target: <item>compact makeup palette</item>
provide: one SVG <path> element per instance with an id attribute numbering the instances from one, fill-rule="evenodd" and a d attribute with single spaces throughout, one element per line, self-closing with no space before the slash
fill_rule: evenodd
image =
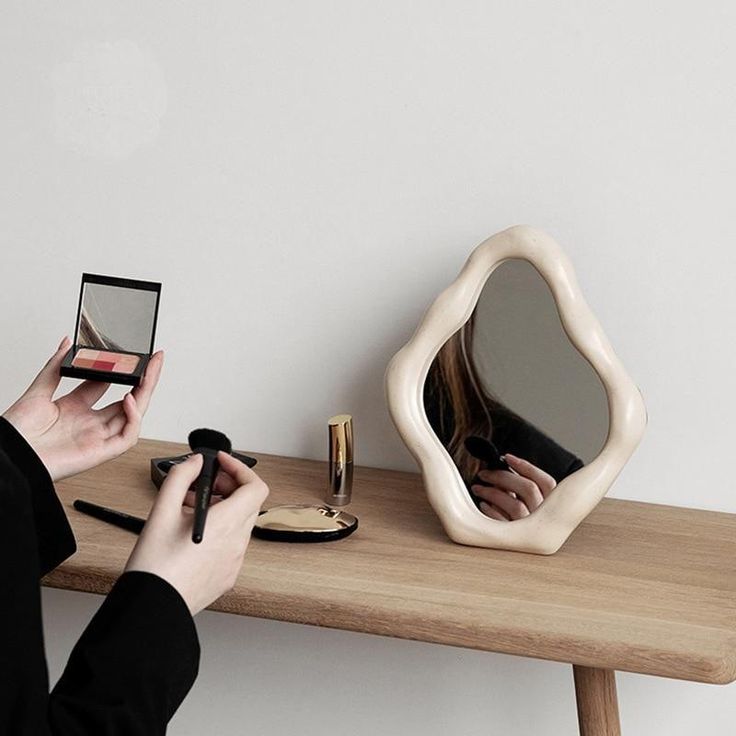
<path id="1" fill-rule="evenodd" d="M 135 386 L 140 383 L 153 350 L 161 287 L 160 283 L 83 273 L 73 345 L 63 360 L 59 373 L 63 376 Z"/>
<path id="2" fill-rule="evenodd" d="M 84 368 L 107 372 L 113 372 L 127 374 L 133 374 L 140 361 L 138 356 L 125 353 L 116 353 L 82 348 L 78 350 L 73 359 L 71 365 L 76 368 Z"/>

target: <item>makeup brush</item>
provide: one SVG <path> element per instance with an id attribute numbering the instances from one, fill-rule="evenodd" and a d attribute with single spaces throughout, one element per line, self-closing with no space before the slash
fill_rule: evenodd
<path id="1" fill-rule="evenodd" d="M 192 541 L 199 544 L 203 538 L 205 523 L 210 503 L 210 499 L 219 467 L 217 456 L 218 451 L 231 452 L 232 446 L 230 440 L 222 433 L 212 429 L 200 428 L 189 433 L 188 440 L 192 452 L 202 454 L 203 460 L 202 468 L 194 483 L 195 499 L 194 518 L 192 534 Z"/>
<path id="2" fill-rule="evenodd" d="M 474 457 L 485 462 L 490 470 L 510 470 L 509 466 L 502 458 L 496 446 L 491 441 L 479 436 L 470 436 L 465 439 L 464 444 L 466 450 Z"/>
<path id="3" fill-rule="evenodd" d="M 134 533 L 140 534 L 144 526 L 146 519 L 133 516 L 129 514 L 79 499 L 73 501 L 73 507 L 78 511 L 92 517 L 107 523 Z"/>

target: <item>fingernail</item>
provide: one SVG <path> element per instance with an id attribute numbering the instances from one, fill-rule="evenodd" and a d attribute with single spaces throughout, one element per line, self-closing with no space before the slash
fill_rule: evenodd
<path id="1" fill-rule="evenodd" d="M 57 349 L 58 350 L 62 349 L 65 345 L 69 339 L 67 335 L 65 335 L 62 339 Z"/>

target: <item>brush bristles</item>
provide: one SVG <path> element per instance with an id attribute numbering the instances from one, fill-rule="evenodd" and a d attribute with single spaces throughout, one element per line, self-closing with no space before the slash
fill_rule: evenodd
<path id="1" fill-rule="evenodd" d="M 467 451 L 474 457 L 481 460 L 488 460 L 499 453 L 493 443 L 486 439 L 478 436 L 470 436 L 465 439 L 464 444 Z"/>
<path id="2" fill-rule="evenodd" d="M 208 448 L 216 451 L 220 450 L 230 454 L 232 448 L 232 444 L 228 437 L 219 431 L 205 428 L 194 429 L 189 435 L 188 440 L 191 450 L 199 448 Z"/>

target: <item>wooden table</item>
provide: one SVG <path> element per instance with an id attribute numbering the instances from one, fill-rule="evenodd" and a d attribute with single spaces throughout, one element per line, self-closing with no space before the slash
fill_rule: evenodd
<path id="1" fill-rule="evenodd" d="M 429 507 L 417 474 L 357 467 L 350 511 L 359 516 L 361 526 L 353 536 L 336 542 L 306 546 L 253 540 L 235 589 L 212 605 L 213 610 L 572 663 L 574 674 L 581 736 L 612 736 L 620 733 L 614 671 L 620 670 L 709 683 L 728 683 L 736 680 L 736 515 L 605 499 L 556 555 L 549 557 L 465 547 L 450 543 Z M 115 461 L 59 484 L 59 491 L 78 540 L 79 552 L 44 580 L 47 586 L 105 594 L 119 575 L 135 541 L 135 536 L 78 513 L 70 506 L 77 497 L 145 517 L 156 493 L 149 476 L 149 458 L 184 453 L 183 445 L 141 439 L 137 447 Z M 272 490 L 265 507 L 281 503 L 321 501 L 327 478 L 326 463 L 258 454 L 258 471 Z"/>

